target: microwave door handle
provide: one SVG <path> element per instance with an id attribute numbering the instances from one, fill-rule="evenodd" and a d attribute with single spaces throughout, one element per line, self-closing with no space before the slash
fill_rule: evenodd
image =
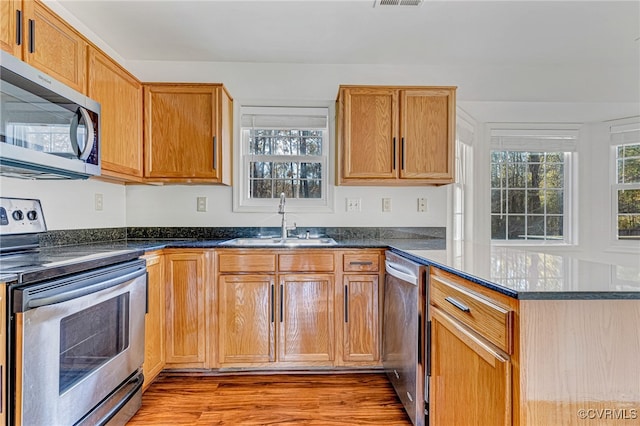
<path id="1" fill-rule="evenodd" d="M 80 160 L 87 160 L 93 149 L 95 138 L 95 129 L 93 125 L 93 122 L 87 110 L 83 107 L 79 107 L 71 122 L 70 131 L 70 138 L 72 147 Z M 77 130 L 82 118 L 83 122 L 84 120 L 87 130 L 87 137 L 83 148 L 81 150 L 78 141 Z"/>

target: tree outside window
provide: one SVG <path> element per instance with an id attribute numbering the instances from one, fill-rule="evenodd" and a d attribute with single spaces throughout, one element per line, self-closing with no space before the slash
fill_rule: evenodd
<path id="1" fill-rule="evenodd" d="M 565 152 L 519 151 L 500 151 L 494 150 L 491 154 L 491 239 L 496 240 L 564 240 L 565 182 Z"/>
<path id="2" fill-rule="evenodd" d="M 616 189 L 617 201 L 616 205 L 617 209 L 617 238 L 621 240 L 626 239 L 640 239 L 640 144 L 630 144 L 628 145 L 619 145 L 615 147 L 616 153 Z"/>

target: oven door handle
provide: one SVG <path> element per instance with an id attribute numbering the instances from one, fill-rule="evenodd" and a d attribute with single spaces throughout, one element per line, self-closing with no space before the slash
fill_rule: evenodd
<path id="1" fill-rule="evenodd" d="M 94 284 L 90 284 L 82 287 L 62 292 L 58 294 L 46 297 L 36 298 L 29 300 L 26 308 L 31 309 L 44 306 L 56 304 L 74 299 L 110 288 L 134 279 L 141 276 L 145 275 L 146 270 L 144 268 L 104 281 L 101 280 Z"/>

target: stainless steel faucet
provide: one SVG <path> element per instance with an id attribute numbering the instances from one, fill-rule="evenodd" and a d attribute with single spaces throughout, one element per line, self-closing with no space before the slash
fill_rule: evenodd
<path id="1" fill-rule="evenodd" d="M 286 201 L 285 194 L 284 192 L 280 194 L 280 202 L 279 206 L 278 213 L 282 215 L 281 230 L 281 239 L 288 239 L 288 231 L 296 229 L 296 222 L 291 226 L 287 226 L 286 220 L 285 215 L 286 217 L 285 210 L 285 205 Z"/>

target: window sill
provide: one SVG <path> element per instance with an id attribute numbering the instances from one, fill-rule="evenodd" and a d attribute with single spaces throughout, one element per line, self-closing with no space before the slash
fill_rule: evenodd
<path id="1" fill-rule="evenodd" d="M 640 254 L 640 241 L 638 241 L 637 244 L 621 245 L 613 244 L 604 250 L 604 252 L 608 253 L 612 253 L 635 254 Z"/>

